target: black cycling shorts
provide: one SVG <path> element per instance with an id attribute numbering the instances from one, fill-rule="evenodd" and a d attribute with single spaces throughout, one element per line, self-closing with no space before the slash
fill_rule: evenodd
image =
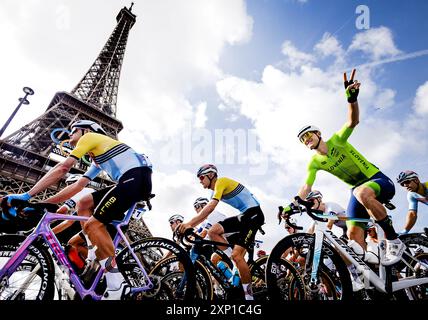
<path id="1" fill-rule="evenodd" d="M 112 220 L 123 220 L 128 209 L 136 202 L 143 200 L 148 200 L 151 194 L 152 186 L 151 176 L 152 170 L 148 167 L 139 167 L 131 169 L 124 173 L 115 186 L 109 187 L 92 193 L 95 209 L 93 215 L 96 219 L 105 224 L 109 224 Z"/>
<path id="2" fill-rule="evenodd" d="M 244 212 L 236 216 L 228 218 L 222 221 L 218 222 L 224 229 L 224 236 L 228 239 L 233 238 L 233 243 L 240 246 L 244 247 L 248 250 L 252 245 L 255 239 L 256 234 L 259 229 L 264 223 L 264 215 L 259 205 L 248 209 Z"/>

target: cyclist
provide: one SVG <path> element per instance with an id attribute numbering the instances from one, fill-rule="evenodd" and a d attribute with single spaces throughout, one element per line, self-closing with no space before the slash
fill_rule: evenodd
<path id="1" fill-rule="evenodd" d="M 213 212 L 209 215 L 205 221 L 201 223 L 199 228 L 197 230 L 200 236 L 205 238 L 210 239 L 208 232 L 212 226 L 221 221 L 226 220 L 227 216 L 217 210 L 213 210 Z M 228 271 L 225 271 L 225 268 L 228 268 L 224 262 L 222 264 L 220 268 L 219 264 L 222 259 L 221 256 L 214 252 L 206 252 L 206 254 L 210 254 L 210 257 L 209 257 L 213 264 L 217 266 L 221 269 L 228 275 Z M 210 201 L 206 198 L 200 197 L 195 200 L 194 205 L 194 209 L 198 215 L 202 210 Z M 224 236 L 226 240 L 229 244 L 234 244 L 237 233 L 233 234 L 225 234 Z M 227 247 L 223 252 L 231 259 L 232 251 L 232 247 Z"/>
<path id="2" fill-rule="evenodd" d="M 126 211 L 136 202 L 150 198 L 152 184 L 151 179 L 152 167 L 148 158 L 134 151 L 131 147 L 108 136 L 100 125 L 90 120 L 80 120 L 72 123 L 69 143 L 75 148 L 66 159 L 59 163 L 53 168 L 26 193 L 7 196 L 7 203 L 11 206 L 11 200 L 15 199 L 28 200 L 62 179 L 84 154 L 89 154 L 92 160 L 90 167 L 79 180 L 48 199 L 48 203 L 59 203 L 63 202 L 79 192 L 102 171 L 105 171 L 116 184 L 84 196 L 77 204 L 78 215 L 91 217 L 86 222 L 82 223 L 82 228 L 97 249 L 96 254 L 101 265 L 105 270 L 107 288 L 103 298 L 109 300 L 118 300 L 131 291 L 116 265 L 113 241 L 107 230 L 105 225 L 114 220 L 122 220 Z"/>
<path id="3" fill-rule="evenodd" d="M 404 228 L 400 233 L 407 234 L 415 224 L 417 220 L 417 216 L 418 204 L 420 202 L 428 206 L 428 182 L 421 182 L 417 173 L 413 171 L 408 170 L 400 173 L 398 177 L 397 176 L 397 181 L 400 185 L 408 190 L 407 197 L 409 207 Z"/>
<path id="4" fill-rule="evenodd" d="M 344 82 L 348 103 L 348 122 L 327 141 L 322 140 L 320 129 L 311 125 L 303 127 L 298 134 L 299 139 L 307 148 L 317 151 L 308 165 L 308 172 L 305 184 L 300 189 L 298 194 L 303 199 L 309 194 L 315 181 L 317 170 L 323 170 L 329 172 L 351 186 L 351 195 L 347 210 L 348 217 L 367 218 L 369 214 L 374 217 L 385 233 L 387 241 L 386 254 L 382 262 L 385 265 L 391 265 L 399 261 L 405 246 L 398 238 L 391 221 L 387 214 L 382 202 L 388 202 L 395 195 L 395 188 L 393 182 L 356 150 L 347 140 L 359 122 L 359 108 L 357 99 L 359 91 L 360 83 L 354 79 L 355 68 L 351 75 L 350 82 L 344 73 Z M 357 241 L 364 249 L 364 224 L 353 221 L 348 221 L 348 238 Z"/>
<path id="5" fill-rule="evenodd" d="M 168 220 L 168 221 L 170 225 L 171 231 L 174 233 L 178 225 L 182 223 L 184 221 L 184 217 L 182 215 L 178 214 L 173 214 Z"/>
<path id="6" fill-rule="evenodd" d="M 200 236 L 204 238 L 207 237 L 209 240 L 208 231 L 214 224 L 215 224 L 226 219 L 228 217 L 222 213 L 216 210 L 214 210 L 207 218 L 206 220 L 202 222 L 197 230 Z M 193 205 L 196 213 L 199 214 L 202 210 L 209 202 L 210 201 L 206 198 L 200 197 L 195 200 L 195 201 Z"/>
<path id="7" fill-rule="evenodd" d="M 314 190 L 307 195 L 305 200 L 314 203 L 311 209 L 320 210 L 325 213 L 333 216 L 344 217 L 346 216 L 345 209 L 338 204 L 333 202 L 322 202 L 323 196 L 320 191 Z M 329 219 L 326 226 L 330 231 L 334 225 L 342 229 L 342 237 L 346 237 L 347 229 L 346 222 L 342 220 Z M 313 234 L 315 229 L 315 220 L 311 225 L 307 232 Z"/>
<path id="8" fill-rule="evenodd" d="M 227 242 L 224 238 L 224 234 L 231 233 L 238 233 L 231 257 L 239 271 L 245 295 L 245 300 L 253 300 L 251 285 L 251 277 L 249 268 L 245 258 L 245 254 L 254 241 L 257 232 L 264 223 L 264 216 L 259 203 L 250 191 L 240 183 L 231 179 L 224 177 L 218 177 L 218 171 L 215 165 L 207 164 L 199 168 L 197 175 L 203 188 L 213 190 L 213 194 L 209 203 L 202 209 L 200 213 L 187 222 L 180 225 L 178 230 L 182 233 L 188 228 L 194 227 L 207 218 L 214 210 L 220 201 L 223 201 L 241 212 L 236 216 L 230 217 L 212 226 L 208 232 L 210 239 L 220 242 Z M 225 250 L 224 246 L 219 249 Z"/>

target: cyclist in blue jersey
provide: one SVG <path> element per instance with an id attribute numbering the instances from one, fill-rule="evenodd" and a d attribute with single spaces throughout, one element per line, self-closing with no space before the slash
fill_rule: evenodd
<path id="1" fill-rule="evenodd" d="M 194 227 L 206 219 L 214 210 L 220 201 L 225 202 L 241 212 L 236 216 L 230 217 L 213 225 L 208 232 L 209 237 L 214 241 L 223 242 L 227 242 L 223 235 L 235 233 L 236 240 L 233 248 L 231 257 L 237 268 L 238 268 L 244 291 L 246 300 L 254 300 L 251 287 L 251 276 L 249 268 L 245 258 L 246 252 L 253 243 L 257 232 L 264 223 L 264 215 L 257 200 L 251 192 L 244 186 L 238 182 L 225 177 L 218 177 L 218 172 L 216 166 L 208 164 L 199 168 L 197 175 L 202 186 L 206 189 L 213 190 L 211 201 L 194 217 L 190 221 L 179 226 L 179 232 L 183 233 L 186 229 Z M 222 250 L 227 249 L 224 247 L 218 247 Z"/>
<path id="2" fill-rule="evenodd" d="M 96 191 L 83 197 L 77 204 L 78 215 L 91 217 L 82 226 L 83 231 L 88 237 L 93 245 L 97 247 L 96 255 L 101 265 L 105 270 L 107 288 L 103 298 L 107 300 L 119 300 L 130 292 L 130 288 L 116 266 L 113 241 L 106 228 L 107 224 L 114 220 L 122 220 L 126 211 L 136 202 L 149 199 L 152 187 L 151 176 L 152 172 L 151 163 L 147 157 L 136 152 L 132 148 L 121 142 L 109 137 L 100 125 L 90 120 L 78 120 L 71 125 L 70 143 L 74 148 L 68 157 L 53 168 L 27 192 L 22 194 L 9 195 L 3 199 L 10 206 L 13 199 L 29 200 L 34 196 L 60 181 L 80 159 L 87 153 L 91 158 L 92 162 L 89 168 L 79 180 L 45 201 L 53 204 L 60 203 L 65 201 L 82 190 L 87 184 L 103 171 L 107 173 L 116 185 Z"/>
<path id="3" fill-rule="evenodd" d="M 417 173 L 413 171 L 408 170 L 400 173 L 397 178 L 397 182 L 403 187 L 407 189 L 407 198 L 409 205 L 406 221 L 404 228 L 401 232 L 402 234 L 406 234 L 410 231 L 417 221 L 418 203 L 428 205 L 428 182 L 421 182 Z"/>

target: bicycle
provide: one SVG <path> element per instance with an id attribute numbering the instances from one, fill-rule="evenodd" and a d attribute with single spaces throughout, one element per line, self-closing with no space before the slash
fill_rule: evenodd
<path id="1" fill-rule="evenodd" d="M 350 273 L 343 259 L 345 259 L 355 266 L 360 274 L 365 288 L 358 293 L 362 294 L 362 299 L 382 298 L 393 299 L 426 299 L 428 278 L 428 254 L 424 252 L 415 253 L 411 251 L 411 237 L 403 238 L 407 246 L 402 258 L 399 263 L 387 267 L 380 264 L 369 264 L 362 260 L 347 244 L 344 239 L 340 239 L 328 229 L 316 227 L 315 234 L 298 233 L 287 236 L 278 242 L 272 251 L 267 263 L 267 270 L 266 279 L 269 296 L 273 299 L 281 299 L 281 291 L 278 284 L 286 271 L 279 273 L 272 272 L 281 262 L 281 255 L 288 250 L 296 250 L 304 260 L 304 265 L 300 267 L 299 271 L 304 282 L 306 295 L 298 297 L 303 299 L 332 300 L 348 300 L 356 296 L 353 292 Z M 311 209 L 312 204 L 297 197 L 294 199 L 303 207 L 295 206 L 292 212 L 286 219 L 289 224 L 289 217 L 294 214 L 305 212 L 316 221 L 325 222 L 329 219 L 341 219 L 346 220 L 350 218 L 326 215 L 321 211 Z M 386 244 L 383 238 L 379 243 L 379 254 L 380 262 L 385 253 Z M 371 219 L 354 219 L 365 223 Z"/>
<path id="2" fill-rule="evenodd" d="M 40 203 L 36 204 L 12 199 L 12 205 L 21 209 L 25 207 L 35 210 L 32 214 L 37 214 L 43 217 L 34 229 L 27 237 L 20 235 L 0 235 L 0 254 L 6 258 L 0 270 L 0 300 L 24 299 L 51 300 L 54 295 L 55 272 L 54 267 L 54 258 L 67 275 L 72 288 L 76 291 L 81 299 L 101 300 L 102 294 L 98 290 L 104 270 L 100 268 L 90 283 L 86 284 L 80 279 L 50 227 L 50 223 L 55 220 L 64 220 L 87 221 L 89 217 L 74 216 L 51 213 L 52 205 Z M 182 299 L 192 299 L 195 291 L 195 275 L 193 265 L 191 261 L 184 250 L 170 240 L 161 238 L 147 238 L 130 244 L 121 229 L 129 223 L 135 204 L 127 212 L 123 221 L 111 221 L 117 231 L 113 241 L 115 249 L 122 240 L 126 247 L 121 250 L 116 259 L 118 267 L 128 283 L 131 287 L 131 294 L 129 298 L 136 299 L 152 298 L 157 299 L 168 299 L 172 298 L 166 277 L 171 275 L 160 276 L 147 270 L 141 257 L 145 257 L 146 251 L 168 250 L 173 251 L 184 268 L 186 276 L 185 290 Z M 173 276 L 183 278 L 184 271 Z M 9 210 L 2 202 L 2 211 Z M 149 259 L 153 265 L 157 263 Z M 149 203 L 149 199 L 144 200 Z M 48 249 L 43 243 L 48 245 Z"/>
<path id="3" fill-rule="evenodd" d="M 196 270 L 201 276 L 198 282 L 201 287 L 205 289 L 205 296 L 210 300 L 214 299 L 225 300 L 243 300 L 244 296 L 241 282 L 234 284 L 211 260 L 211 254 L 214 253 L 218 254 L 229 269 L 233 269 L 233 263 L 227 255 L 221 250 L 216 247 L 219 246 L 233 247 L 233 244 L 220 242 L 204 239 L 194 232 L 193 229 L 187 229 L 180 242 L 189 249 L 191 258 L 195 265 Z M 254 300 L 266 300 L 265 269 L 268 255 L 254 260 L 254 248 L 252 245 L 248 251 L 248 258 L 247 262 L 250 270 L 252 281 Z M 218 285 L 215 290 L 212 277 Z"/>

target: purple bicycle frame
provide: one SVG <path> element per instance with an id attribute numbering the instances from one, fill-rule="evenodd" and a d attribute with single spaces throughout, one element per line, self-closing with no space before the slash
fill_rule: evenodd
<path id="1" fill-rule="evenodd" d="M 28 253 L 27 249 L 39 236 L 43 236 L 60 264 L 65 266 L 69 272 L 69 278 L 75 289 L 82 298 L 89 295 L 95 300 L 100 300 L 102 296 L 95 293 L 95 289 L 104 272 L 104 268 L 100 268 L 90 288 L 86 289 L 67 258 L 63 249 L 55 235 L 50 228 L 50 222 L 57 220 L 87 221 L 89 217 L 78 216 L 74 215 L 68 215 L 46 212 L 41 220 L 32 233 L 26 238 L 13 255 L 7 262 L 0 271 L 0 280 L 6 276 L 10 276 L 22 262 Z M 145 269 L 132 249 L 121 228 L 129 223 L 136 204 L 134 204 L 127 212 L 124 220 L 120 221 L 115 220 L 110 223 L 116 227 L 117 233 L 113 241 L 115 250 L 122 239 L 130 251 L 133 257 L 142 271 L 147 282 L 147 284 L 141 287 L 132 287 L 131 292 L 133 293 L 145 291 L 153 288 L 153 284 L 150 279 Z"/>

